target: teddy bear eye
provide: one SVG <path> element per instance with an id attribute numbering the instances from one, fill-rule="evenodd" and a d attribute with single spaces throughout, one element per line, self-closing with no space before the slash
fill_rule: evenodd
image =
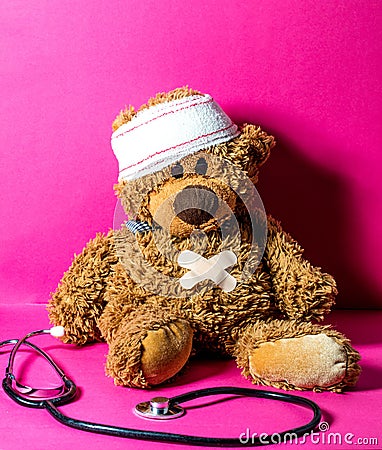
<path id="1" fill-rule="evenodd" d="M 200 175 L 205 175 L 207 171 L 207 163 L 205 159 L 203 158 L 199 158 L 196 164 L 195 168 L 195 172 Z"/>
<path id="2" fill-rule="evenodd" d="M 174 165 L 171 170 L 171 175 L 175 178 L 181 178 L 183 175 L 183 166 L 180 164 L 178 163 Z"/>

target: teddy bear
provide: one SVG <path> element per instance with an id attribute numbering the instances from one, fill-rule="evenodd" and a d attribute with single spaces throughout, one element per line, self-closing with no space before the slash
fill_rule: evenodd
<path id="1" fill-rule="evenodd" d="M 345 388 L 355 384 L 360 374 L 359 355 L 345 336 L 330 326 L 318 324 L 333 307 L 337 290 L 333 277 L 314 266 L 304 257 L 302 248 L 282 227 L 280 223 L 261 209 L 261 201 L 254 201 L 260 166 L 265 163 L 276 140 L 258 126 L 247 124 L 237 126 L 210 95 L 186 87 L 158 94 L 137 110 L 130 106 L 120 112 L 113 123 L 112 147 L 119 164 L 119 176 L 115 191 L 127 216 L 126 221 L 106 234 L 97 234 L 75 258 L 48 302 L 48 312 L 51 323 L 65 328 L 64 342 L 82 345 L 90 342 L 104 340 L 109 344 L 105 371 L 117 385 L 146 388 L 169 382 L 180 373 L 191 356 L 202 349 L 234 358 L 243 375 L 256 384 L 285 389 L 341 392 Z"/>

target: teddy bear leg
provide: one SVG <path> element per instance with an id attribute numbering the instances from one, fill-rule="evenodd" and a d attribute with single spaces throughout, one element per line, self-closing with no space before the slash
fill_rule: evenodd
<path id="1" fill-rule="evenodd" d="M 165 309 L 154 309 L 142 306 L 138 311 L 124 319 L 119 326 L 107 339 L 109 346 L 106 368 L 107 374 L 113 377 L 115 384 L 128 386 L 145 388 L 162 383 L 177 374 L 186 363 L 191 353 L 193 333 L 192 329 L 188 321 L 177 317 Z M 101 317 L 101 328 L 103 328 Z"/>
<path id="2" fill-rule="evenodd" d="M 348 339 L 338 332 L 326 326 L 320 326 L 309 323 L 292 320 L 270 320 L 263 322 L 258 322 L 253 325 L 248 326 L 239 339 L 234 352 L 239 367 L 243 369 L 243 374 L 252 378 L 254 383 L 273 386 L 279 388 L 288 389 L 342 392 L 345 387 L 355 385 L 360 373 L 360 368 L 357 363 L 360 358 L 358 352 L 352 348 Z"/>

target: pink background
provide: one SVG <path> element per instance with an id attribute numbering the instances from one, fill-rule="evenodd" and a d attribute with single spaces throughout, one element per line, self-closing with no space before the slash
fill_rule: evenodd
<path id="1" fill-rule="evenodd" d="M 95 0 L 84 3 L 77 0 L 13 0 L 0 5 L 1 52 L 0 189 L 0 291 L 2 303 L 45 303 L 73 257 L 97 231 L 106 231 L 112 226 L 115 201 L 112 187 L 117 177 L 117 165 L 110 148 L 110 125 L 116 114 L 127 102 L 138 106 L 154 93 L 186 84 L 212 95 L 235 120 L 259 123 L 278 138 L 278 148 L 263 169 L 259 190 L 268 211 L 283 221 L 284 227 L 302 243 L 310 259 L 336 276 L 341 293 L 337 303 L 342 307 L 382 307 L 381 81 L 382 3 L 378 0 L 337 0 L 329 2 L 291 0 L 193 1 L 122 1 Z"/>
<path id="2" fill-rule="evenodd" d="M 29 330 L 49 326 L 44 304 L 74 256 L 97 231 L 107 231 L 112 225 L 116 202 L 112 188 L 117 178 L 117 165 L 110 147 L 111 122 L 126 102 L 139 106 L 155 93 L 186 84 L 212 95 L 237 122 L 246 121 L 260 124 L 276 136 L 279 145 L 263 169 L 259 189 L 267 211 L 283 221 L 284 227 L 302 243 L 311 261 L 336 275 L 341 293 L 337 303 L 342 307 L 382 307 L 381 71 L 382 7 L 381 0 L 246 0 L 142 1 L 122 0 L 14 0 L 0 2 L 0 151 L 0 340 L 21 336 Z M 135 403 L 159 395 L 173 395 L 199 388 L 226 385 L 252 387 L 251 383 L 242 377 L 233 360 L 191 360 L 188 368 L 173 384 L 161 386 L 150 392 L 115 387 L 104 375 L 106 343 L 77 348 L 44 338 L 36 338 L 80 386 L 80 400 L 62 409 L 75 417 L 118 425 L 204 435 L 237 435 L 243 424 L 262 432 L 305 422 L 304 412 L 278 404 L 226 402 L 207 408 L 195 408 L 178 422 L 154 424 L 136 419 L 131 410 Z M 345 333 L 362 356 L 363 372 L 357 387 L 344 395 L 303 393 L 319 404 L 332 432 L 353 433 L 357 437 L 378 437 L 380 443 L 366 448 L 381 448 L 382 393 L 381 342 L 381 311 L 334 312 L 327 320 Z M 67 448 L 167 449 L 170 445 L 116 439 L 74 431 L 57 423 L 43 411 L 26 409 L 11 402 L 0 388 L 0 447 L 4 449 L 56 449 L 58 444 Z M 8 351 L 0 350 L 0 370 L 7 365 Z"/>

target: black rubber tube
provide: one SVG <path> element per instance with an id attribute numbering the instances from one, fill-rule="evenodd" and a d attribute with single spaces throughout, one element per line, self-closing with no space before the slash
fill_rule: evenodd
<path id="1" fill-rule="evenodd" d="M 234 447 L 264 446 L 282 441 L 285 437 L 294 438 L 302 436 L 314 430 L 321 420 L 321 410 L 317 404 L 300 396 L 263 390 L 229 387 L 218 387 L 198 390 L 170 398 L 170 402 L 179 404 L 185 402 L 198 398 L 214 395 L 228 394 L 235 395 L 270 399 L 294 404 L 309 408 L 313 413 L 313 418 L 309 423 L 289 430 L 270 434 L 268 440 L 263 436 L 253 436 L 245 442 L 239 438 L 219 437 L 209 437 L 189 435 L 125 428 L 79 420 L 66 416 L 50 401 L 45 401 L 45 408 L 56 420 L 65 425 L 79 430 L 118 437 L 192 445 L 199 446 Z M 272 440 L 272 436 L 277 436 L 277 441 Z"/>

